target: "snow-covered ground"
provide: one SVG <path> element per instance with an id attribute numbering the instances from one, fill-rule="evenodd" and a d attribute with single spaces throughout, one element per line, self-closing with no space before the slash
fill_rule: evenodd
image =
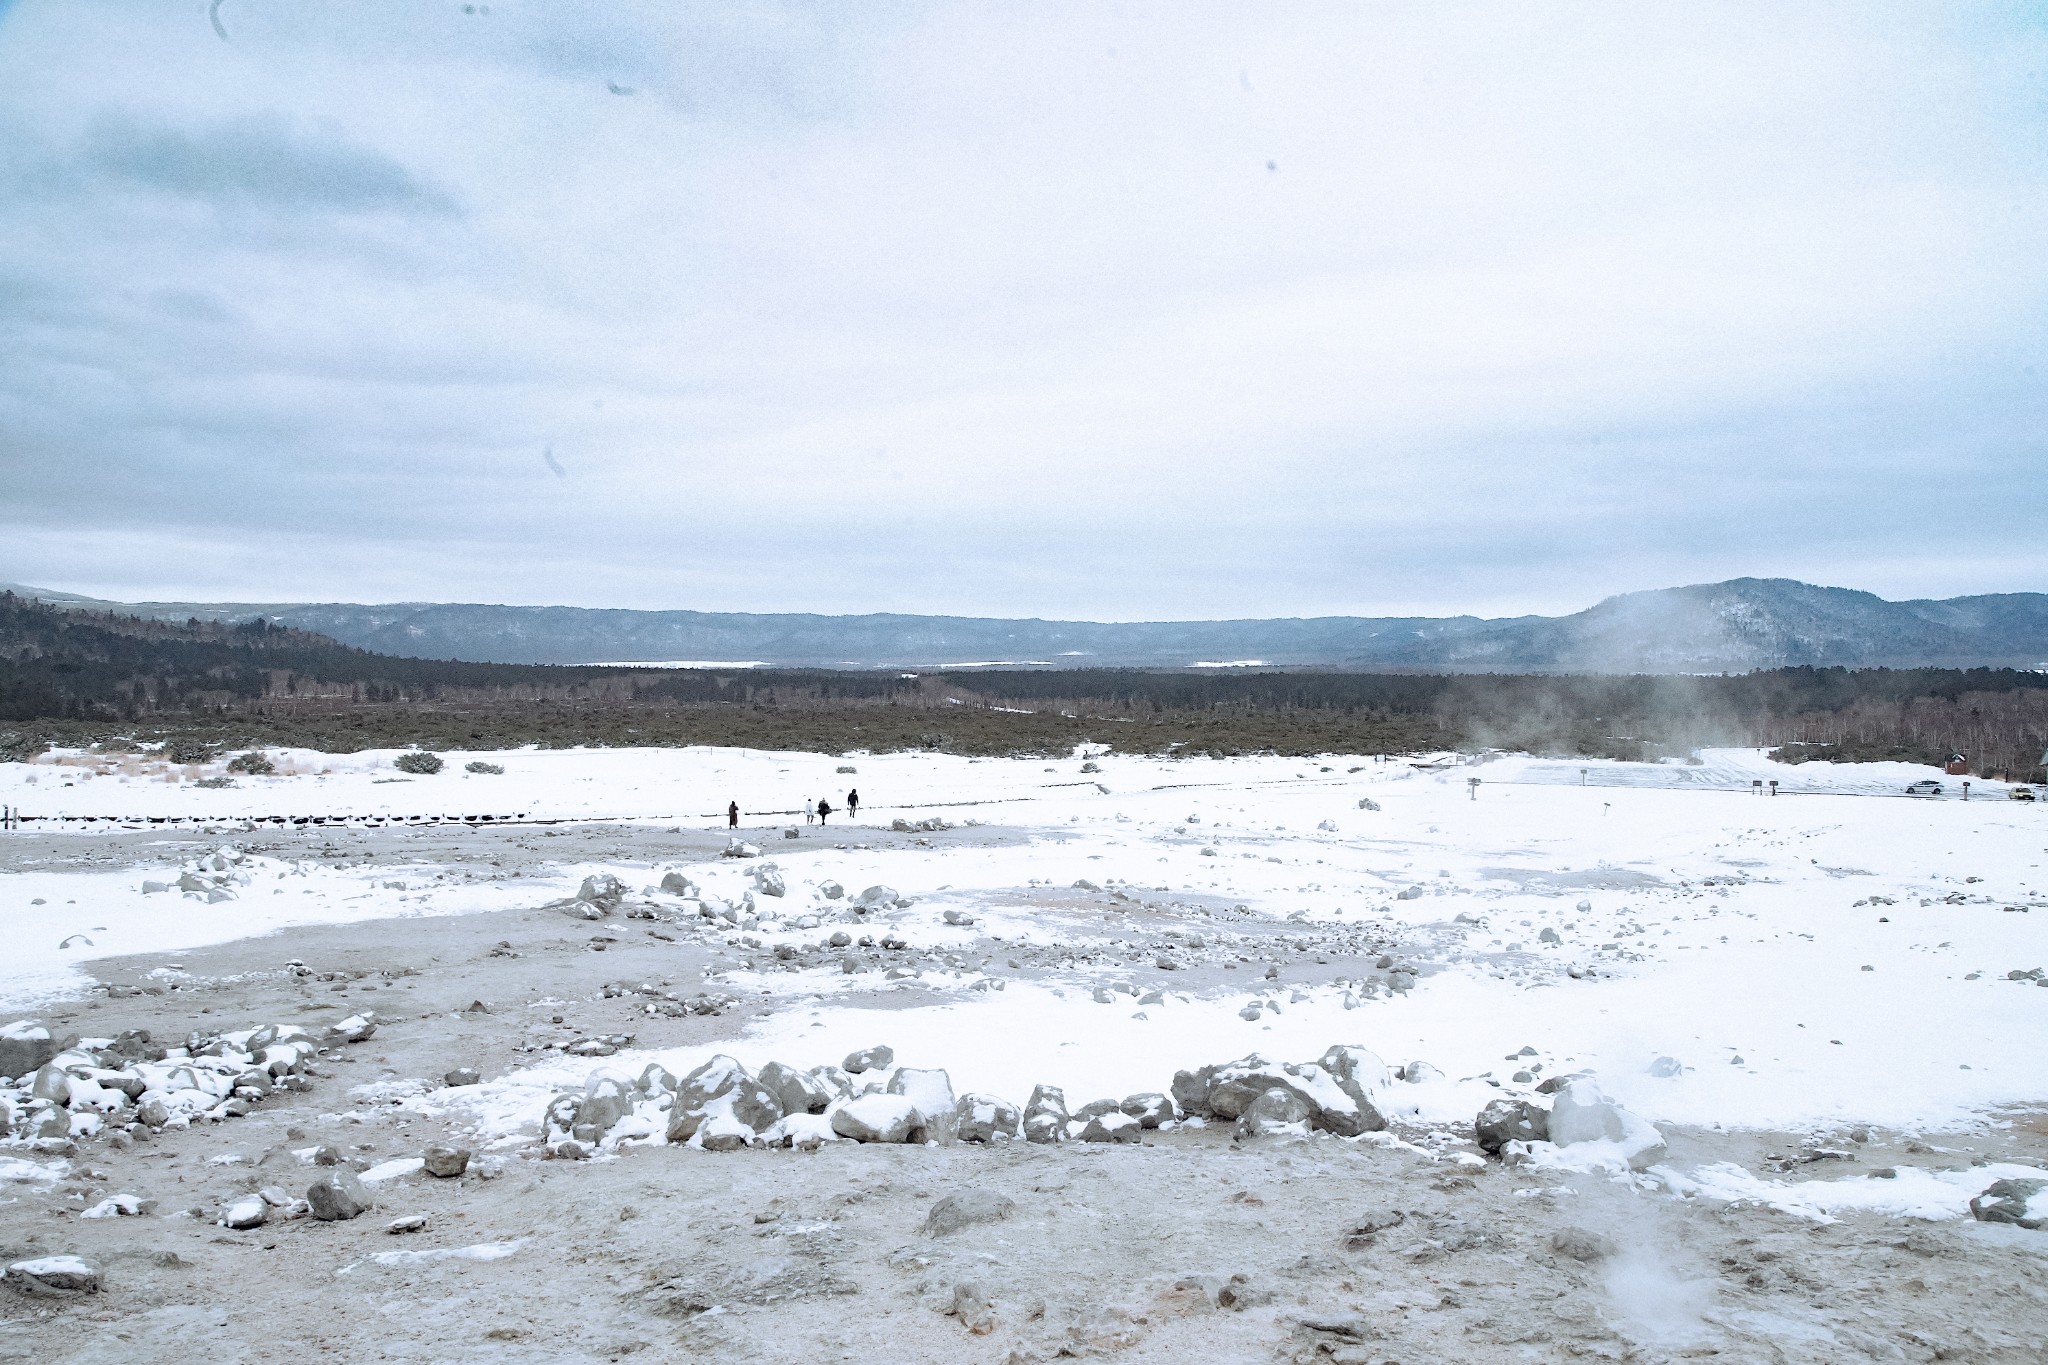
<path id="1" fill-rule="evenodd" d="M 809 1066 L 888 1041 L 906 1064 L 947 1067 L 959 1087 L 1023 1098 L 1040 1081 L 1083 1097 L 1162 1088 L 1177 1069 L 1258 1050 L 1279 1059 L 1311 1059 L 1332 1042 L 1361 1042 L 1397 1064 L 1420 1057 L 1447 1074 L 1411 1097 L 1421 1116 L 1470 1116 L 1499 1080 L 1527 1066 L 1595 1070 L 1614 1097 L 1654 1120 L 1770 1129 L 1856 1120 L 1902 1127 L 1966 1123 L 1999 1107 L 2048 1101 L 2048 992 L 2007 973 L 2048 966 L 2048 806 L 2010 802 L 1996 783 L 1909 800 L 1903 786 L 1932 772 L 1903 765 L 1772 765 L 1756 751 L 1709 751 L 1698 766 L 1504 758 L 1438 767 L 1365 759 L 1149 759 L 977 760 L 935 755 L 835 756 L 687 748 L 456 754 L 443 774 L 400 781 L 389 751 L 340 756 L 274 751 L 284 774 L 206 790 L 191 781 L 218 772 L 71 756 L 0 767 L 0 801 L 33 815 L 208 816 L 232 847 L 238 818 L 284 815 L 521 813 L 534 820 L 612 819 L 701 829 L 737 800 L 748 832 L 789 876 L 790 892 L 749 934 L 762 948 L 819 941 L 833 925 L 796 927 L 804 913 L 837 913 L 817 886 L 887 884 L 911 900 L 887 925 L 920 949 L 963 955 L 897 984 L 907 1007 L 878 1013 L 873 974 L 734 970 L 734 988 L 772 994 L 777 1006 L 728 1049 L 753 1066 L 774 1057 Z M 526 908 L 570 892 L 587 872 L 613 870 L 635 887 L 659 881 L 660 865 L 528 864 L 518 881 L 451 878 L 439 867 L 352 869 L 258 858 L 240 861 L 222 895 L 140 889 L 191 870 L 173 861 L 95 872 L 34 870 L 0 875 L 0 906 L 13 948 L 0 963 L 0 999 L 16 1007 L 79 987 L 78 967 L 98 957 L 182 950 L 299 925 Z M 1010 842 L 860 849 L 856 824 L 782 847 L 778 832 L 805 800 L 862 792 L 861 826 L 930 814 L 1018 831 Z M 498 1080 L 474 1100 L 489 1123 L 514 1128 L 558 1085 L 581 1085 L 593 1066 L 563 1058 Z M 1289 957 L 1289 934 L 1327 944 L 1346 929 L 1380 932 L 1417 979 L 1411 990 L 1364 991 L 1373 963 L 1315 963 L 1327 946 Z M 676 864 L 718 899 L 746 894 L 745 863 Z M 1025 945 L 1070 956 L 994 991 L 1006 950 Z M 656 1059 L 680 1073 L 711 1048 L 606 1058 L 624 1072 Z M 503 776 L 463 773 L 471 758 L 504 766 Z M 1779 781 L 1782 799 L 1751 794 L 1757 779 Z M 1279 1006 L 1249 1021 L 1240 1014 L 1253 998 Z M 1097 1003 L 1105 982 L 1135 988 Z M 1660 1057 L 1684 1069 L 1652 1076 Z"/>

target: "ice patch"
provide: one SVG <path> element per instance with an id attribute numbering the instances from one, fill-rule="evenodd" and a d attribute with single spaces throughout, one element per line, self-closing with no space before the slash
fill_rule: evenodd
<path id="1" fill-rule="evenodd" d="M 492 1262 L 511 1256 L 527 1244 L 528 1237 L 505 1242 L 475 1244 L 462 1247 L 381 1252 L 345 1266 L 336 1271 L 337 1276 L 349 1274 L 363 1264 L 372 1264 L 386 1268 L 413 1266 L 442 1261 Z"/>
<path id="2" fill-rule="evenodd" d="M 1784 1181 L 1764 1179 L 1734 1163 L 1714 1163 L 1683 1174 L 1668 1167 L 1654 1167 L 1650 1174 L 1679 1196 L 1720 1202 L 1758 1204 L 1823 1223 L 1837 1221 L 1836 1215 L 1858 1211 L 1933 1221 L 1970 1217 L 1969 1201 L 1998 1179 L 2048 1179 L 2048 1171 L 2010 1163 L 1998 1163 L 1955 1171 L 1900 1166 L 1892 1179 L 1863 1175 L 1833 1180 Z"/>

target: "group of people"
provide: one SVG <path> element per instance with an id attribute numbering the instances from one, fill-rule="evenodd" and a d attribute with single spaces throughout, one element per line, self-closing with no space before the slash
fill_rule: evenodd
<path id="1" fill-rule="evenodd" d="M 803 807 L 806 824 L 824 824 L 835 808 L 827 798 L 821 798 L 814 802 L 806 798 Z M 857 789 L 848 790 L 845 799 L 845 809 L 849 818 L 857 818 L 860 799 Z M 740 811 L 737 801 L 729 802 L 727 814 L 729 828 L 738 828 Z"/>

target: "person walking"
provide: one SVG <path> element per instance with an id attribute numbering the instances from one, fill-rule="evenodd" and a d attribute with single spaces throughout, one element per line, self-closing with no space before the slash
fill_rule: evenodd
<path id="1" fill-rule="evenodd" d="M 817 803 L 816 810 L 819 825 L 824 825 L 832 809 L 828 799 L 821 798 Z"/>
<path id="2" fill-rule="evenodd" d="M 857 819 L 860 798 L 857 789 L 848 791 L 846 801 L 849 818 Z"/>
<path id="3" fill-rule="evenodd" d="M 816 818 L 816 806 L 810 799 L 806 798 L 803 809 L 806 819 L 806 825 L 814 825 Z"/>
<path id="4" fill-rule="evenodd" d="M 738 828 L 739 818 L 739 808 L 736 801 L 729 803 L 728 812 L 728 827 L 734 829 Z"/>

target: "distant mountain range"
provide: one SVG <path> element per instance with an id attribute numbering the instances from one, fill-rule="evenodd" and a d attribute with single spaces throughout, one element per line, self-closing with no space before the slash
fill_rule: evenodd
<path id="1" fill-rule="evenodd" d="M 1261 620 L 1106 623 L 901 615 L 750 614 L 457 604 L 117 603 L 13 584 L 15 593 L 65 605 L 163 618 L 237 622 L 263 618 L 383 654 L 500 663 L 703 663 L 863 669 L 979 666 L 1192 668 L 1250 666 L 1412 672 L 1719 673 L 1798 665 L 2048 667 L 2048 594 L 2024 593 L 1894 602 L 1865 592 L 1782 579 L 1746 579 L 1624 594 L 1563 617 L 1333 617 Z"/>

